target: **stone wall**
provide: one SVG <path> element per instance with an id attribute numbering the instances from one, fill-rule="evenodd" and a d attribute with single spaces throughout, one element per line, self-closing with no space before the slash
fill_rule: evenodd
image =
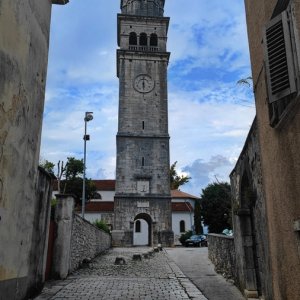
<path id="1" fill-rule="evenodd" d="M 100 253 L 110 248 L 111 246 L 111 236 L 105 232 L 99 229 L 93 225 L 76 214 L 74 214 L 73 224 L 72 229 L 71 246 L 70 269 L 69 271 L 71 272 L 78 268 L 81 264 L 84 259 L 91 259 Z"/>
<path id="2" fill-rule="evenodd" d="M 105 250 L 109 249 L 111 246 L 111 236 L 80 217 L 80 216 L 74 213 L 74 198 L 70 195 L 56 195 L 57 199 L 57 204 L 55 210 L 56 236 L 54 243 L 54 247 L 52 271 L 52 277 L 59 279 L 65 279 L 69 274 L 80 266 L 84 260 L 93 258 Z"/>
<path id="3" fill-rule="evenodd" d="M 235 266 L 236 264 L 236 260 L 234 242 L 234 237 L 216 234 L 208 234 L 208 255 L 210 260 L 211 260 L 215 267 L 216 272 L 222 274 L 226 278 L 236 280 L 236 270 Z"/>
<path id="4" fill-rule="evenodd" d="M 236 283 L 242 292 L 246 295 L 262 296 L 266 299 L 272 299 L 272 282 L 270 268 L 268 234 L 267 229 L 266 206 L 263 185 L 261 163 L 261 154 L 259 145 L 257 123 L 256 118 L 253 123 L 240 156 L 235 167 L 230 176 L 231 180 L 232 197 L 233 217 L 234 240 L 236 256 L 236 266 L 237 278 Z"/>

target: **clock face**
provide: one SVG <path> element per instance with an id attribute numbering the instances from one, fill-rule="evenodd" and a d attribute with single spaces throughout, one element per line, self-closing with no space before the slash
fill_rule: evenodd
<path id="1" fill-rule="evenodd" d="M 138 75 L 135 79 L 133 85 L 136 91 L 143 93 L 147 93 L 153 90 L 154 86 L 154 82 L 152 78 L 148 75 L 146 74 L 141 74 L 143 75 Z"/>

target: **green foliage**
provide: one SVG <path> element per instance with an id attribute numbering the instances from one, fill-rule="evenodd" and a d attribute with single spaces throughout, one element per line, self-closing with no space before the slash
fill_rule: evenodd
<path id="1" fill-rule="evenodd" d="M 47 160 L 43 160 L 45 161 L 40 162 L 39 166 L 40 164 L 40 168 L 41 167 L 47 171 L 49 173 L 54 175 L 54 170 L 55 164 Z"/>
<path id="2" fill-rule="evenodd" d="M 75 198 L 76 205 L 81 204 L 83 185 L 83 179 L 79 177 L 76 177 L 70 180 L 64 180 L 63 179 L 62 184 L 64 187 L 63 193 L 66 194 L 71 194 L 76 197 Z M 95 185 L 94 184 L 91 179 L 86 179 L 85 183 L 86 191 L 86 200 L 92 199 L 94 194 L 97 190 Z"/>
<path id="3" fill-rule="evenodd" d="M 99 220 L 97 219 L 93 224 L 100 229 L 110 234 L 110 230 L 107 224 L 104 220 Z"/>
<path id="4" fill-rule="evenodd" d="M 52 200 L 51 198 L 51 207 L 55 207 L 57 204 L 57 199 L 53 198 Z"/>
<path id="5" fill-rule="evenodd" d="M 194 217 L 195 231 L 197 235 L 202 234 L 203 234 L 203 229 L 201 221 L 202 221 L 201 210 L 200 200 L 196 200 L 195 203 Z"/>
<path id="6" fill-rule="evenodd" d="M 180 242 L 183 246 L 185 242 L 185 241 L 193 235 L 193 232 L 192 231 L 188 231 L 182 234 L 181 235 L 179 239 Z"/>
<path id="7" fill-rule="evenodd" d="M 176 167 L 177 161 L 170 166 L 170 187 L 173 191 L 173 189 L 178 189 L 179 187 L 179 186 L 183 185 L 188 182 L 191 178 L 192 177 L 181 175 L 183 176 L 178 175 L 176 169 Z"/>
<path id="8" fill-rule="evenodd" d="M 68 157 L 67 160 L 65 173 L 65 177 L 67 181 L 69 180 L 73 180 L 76 178 L 81 177 L 81 175 L 83 175 L 84 168 L 84 164 L 83 159 L 80 160 L 73 157 Z"/>
<path id="9" fill-rule="evenodd" d="M 201 201 L 201 213 L 203 217 L 204 224 L 208 226 L 210 233 L 221 233 L 225 229 L 231 229 L 231 194 L 230 185 L 225 182 L 220 182 L 209 184 L 206 188 L 202 190 Z"/>

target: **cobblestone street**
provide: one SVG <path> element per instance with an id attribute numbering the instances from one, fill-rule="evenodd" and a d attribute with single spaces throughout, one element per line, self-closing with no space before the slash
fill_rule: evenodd
<path id="1" fill-rule="evenodd" d="M 196 299 L 203 300 L 207 299 L 197 288 L 181 271 L 178 267 L 167 255 L 165 251 L 155 252 L 146 259 L 143 255 L 149 252 L 152 248 L 115 248 L 110 250 L 104 255 L 98 257 L 90 263 L 86 265 L 72 274 L 65 281 L 52 281 L 47 283 L 41 295 L 34 299 L 38 300 L 53 299 L 57 300 L 66 299 L 113 299 Z M 127 263 L 123 265 L 114 265 L 116 257 L 123 257 Z M 141 254 L 143 260 L 133 260 L 133 254 Z"/>

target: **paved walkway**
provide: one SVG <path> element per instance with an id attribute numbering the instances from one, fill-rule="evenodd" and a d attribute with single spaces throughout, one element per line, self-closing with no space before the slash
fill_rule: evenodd
<path id="1" fill-rule="evenodd" d="M 169 248 L 166 250 L 170 258 L 174 260 L 175 262 L 186 276 L 191 279 L 194 284 L 198 287 L 207 299 L 212 300 L 245 300 L 241 293 L 233 283 L 224 279 L 225 278 L 218 274 L 214 270 L 214 266 L 208 258 L 208 251 L 207 247 L 199 248 L 188 248 L 180 247 L 178 248 Z"/>
<path id="2" fill-rule="evenodd" d="M 165 251 L 156 252 L 149 258 L 143 258 L 142 261 L 133 261 L 132 257 L 134 253 L 138 253 L 143 254 L 148 252 L 151 248 L 115 248 L 100 256 L 87 266 L 75 272 L 64 281 L 53 281 L 47 283 L 41 295 L 36 298 L 36 300 L 59 300 L 66 299 L 87 300 L 100 299 L 123 300 L 132 299 L 137 300 L 143 299 L 147 300 L 182 299 L 186 299 L 207 300 L 191 281 L 185 276 L 174 262 L 169 257 Z M 114 265 L 115 258 L 120 256 L 124 257 L 126 261 L 126 265 Z"/>

